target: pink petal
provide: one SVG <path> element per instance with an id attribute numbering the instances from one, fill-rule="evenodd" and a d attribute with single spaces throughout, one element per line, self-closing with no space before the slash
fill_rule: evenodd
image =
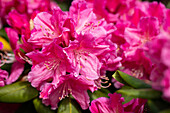
<path id="1" fill-rule="evenodd" d="M 160 30 L 159 22 L 157 18 L 153 17 L 142 17 L 139 23 L 139 29 L 141 30 L 141 34 L 145 36 L 147 38 L 145 39 L 150 39 L 150 38 L 159 34 Z"/>
<path id="2" fill-rule="evenodd" d="M 124 100 L 124 98 L 121 98 L 121 94 L 113 93 L 115 94 L 108 94 L 110 97 L 110 99 L 105 97 L 101 97 L 92 101 L 91 104 L 90 108 L 89 108 L 92 113 L 124 113 L 124 109 L 122 103 Z"/>
<path id="3" fill-rule="evenodd" d="M 0 68 L 0 87 L 6 86 L 5 85 L 6 81 L 8 78 L 8 72 L 4 70 L 1 70 Z"/>
<path id="4" fill-rule="evenodd" d="M 20 76 L 24 70 L 24 64 L 17 61 L 18 62 L 14 62 L 12 65 L 11 72 L 9 77 L 6 82 L 8 84 L 10 84 L 16 81 Z"/>
<path id="5" fill-rule="evenodd" d="M 5 30 L 9 38 L 11 46 L 13 50 L 17 49 L 18 45 L 17 42 L 19 39 L 17 31 L 11 28 L 5 28 Z"/>

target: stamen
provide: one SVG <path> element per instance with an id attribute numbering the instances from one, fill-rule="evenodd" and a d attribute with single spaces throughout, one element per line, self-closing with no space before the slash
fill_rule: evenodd
<path id="1" fill-rule="evenodd" d="M 107 88 L 111 86 L 111 83 L 109 83 L 108 86 L 103 86 L 101 85 L 102 88 Z"/>
<path id="2" fill-rule="evenodd" d="M 15 61 L 15 57 L 14 54 L 8 53 L 6 51 L 2 51 L 2 53 L 0 53 L 1 60 L 0 58 L 1 62 L 0 60 L 0 66 L 2 66 L 6 63 L 13 63 Z"/>
<path id="3" fill-rule="evenodd" d="M 3 61 L 0 65 L 0 67 L 4 65 L 6 63 L 6 59 L 4 60 Z"/>
<path id="4" fill-rule="evenodd" d="M 103 82 L 103 81 L 100 82 L 105 84 L 109 82 L 107 81 Z"/>
<path id="5" fill-rule="evenodd" d="M 63 99 L 61 98 L 63 97 L 59 97 L 59 100 Z"/>
<path id="6" fill-rule="evenodd" d="M 109 80 L 109 78 L 105 76 L 100 76 L 100 78 L 105 80 Z"/>
<path id="7" fill-rule="evenodd" d="M 101 83 L 97 82 L 99 81 L 94 81 L 94 82 L 99 90 L 100 88 L 101 90 Z"/>
<path id="8" fill-rule="evenodd" d="M 25 56 L 23 57 L 20 53 L 19 51 L 18 53 L 19 57 L 23 60 L 30 64 L 31 65 L 32 65 L 32 61 L 27 57 Z"/>

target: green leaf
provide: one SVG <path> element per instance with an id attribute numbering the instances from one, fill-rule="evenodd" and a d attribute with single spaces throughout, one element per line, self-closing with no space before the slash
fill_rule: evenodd
<path id="1" fill-rule="evenodd" d="M 125 101 L 121 104 L 124 104 L 129 102 L 135 97 L 129 96 L 131 95 L 122 94 L 122 98 L 123 96 Z"/>
<path id="2" fill-rule="evenodd" d="M 170 8 L 170 2 L 167 3 L 167 8 Z"/>
<path id="3" fill-rule="evenodd" d="M 116 91 L 118 92 L 116 93 L 119 93 L 134 97 L 135 98 L 152 99 L 156 99 L 161 97 L 162 93 L 159 91 L 158 91 L 151 89 L 121 89 Z"/>
<path id="4" fill-rule="evenodd" d="M 3 37 L 9 42 L 9 40 L 7 34 L 6 35 L 5 29 L 0 29 L 0 36 Z"/>
<path id="5" fill-rule="evenodd" d="M 167 110 L 164 110 L 158 113 L 170 113 L 170 109 L 165 109 Z"/>
<path id="6" fill-rule="evenodd" d="M 58 108 L 58 112 L 56 113 L 81 113 L 80 109 L 79 108 L 76 104 L 77 103 L 72 100 L 74 99 L 68 98 L 64 98 L 66 99 L 62 100 Z"/>
<path id="7" fill-rule="evenodd" d="M 33 100 L 33 103 L 35 108 L 38 113 L 55 113 L 55 111 L 50 109 L 50 107 L 45 106 L 40 99 L 37 98 Z"/>
<path id="8" fill-rule="evenodd" d="M 121 76 L 120 77 L 119 71 L 116 71 L 112 76 L 112 77 L 121 83 L 125 84 L 123 85 L 128 85 Z"/>
<path id="9" fill-rule="evenodd" d="M 150 111 L 152 112 L 150 113 L 159 113 L 161 110 L 163 113 L 164 109 L 165 111 L 168 110 L 170 105 L 170 103 L 166 101 L 161 98 L 160 99 L 156 99 L 148 100 L 147 103 L 148 106 Z M 165 113 L 166 113 L 167 112 L 165 112 Z"/>
<path id="10" fill-rule="evenodd" d="M 62 3 L 58 3 L 58 5 L 62 10 L 63 11 L 68 11 L 69 9 L 69 8 L 68 4 L 67 4 L 63 2 L 64 3 L 60 2 Z"/>
<path id="11" fill-rule="evenodd" d="M 12 63 L 6 63 L 0 68 L 3 70 L 5 70 L 9 72 L 11 71 Z"/>
<path id="12" fill-rule="evenodd" d="M 30 100 L 38 96 L 38 92 L 35 88 L 31 87 L 30 83 L 26 82 L 22 82 L 20 81 L 18 82 L 17 82 L 13 84 L 7 85 L 3 87 L 0 87 L 0 102 L 16 103 L 22 103 Z"/>
<path id="13" fill-rule="evenodd" d="M 147 84 L 143 81 L 134 77 L 120 71 L 116 71 L 112 76 L 118 81 L 121 83 L 126 84 L 124 85 L 128 85 L 134 88 L 138 89 L 147 88 L 151 88 L 151 86 Z"/>
<path id="14" fill-rule="evenodd" d="M 155 103 L 156 102 L 151 101 L 153 100 L 148 100 L 147 103 L 149 108 L 152 113 L 156 113 L 160 110 L 159 109 Z"/>
<path id="15" fill-rule="evenodd" d="M 89 95 L 91 99 L 92 100 L 96 99 L 100 97 L 110 97 L 107 95 L 111 92 L 107 89 L 102 89 L 104 88 L 100 89 L 96 91 L 92 92 L 94 93 L 89 92 Z"/>
<path id="16" fill-rule="evenodd" d="M 121 104 L 129 103 L 127 102 L 131 101 L 134 97 L 129 95 L 123 94 L 122 93 L 122 98 L 123 96 L 125 101 Z M 124 86 L 120 89 L 133 89 L 133 88 L 128 86 Z"/>

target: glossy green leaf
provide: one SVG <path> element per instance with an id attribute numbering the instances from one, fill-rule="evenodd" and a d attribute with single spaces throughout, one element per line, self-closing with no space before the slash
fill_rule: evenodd
<path id="1" fill-rule="evenodd" d="M 18 82 L 17 82 L 13 84 L 7 85 L 3 87 L 0 87 L 0 102 L 16 103 L 22 103 L 30 100 L 38 96 L 38 92 L 35 88 L 31 87 L 30 83 L 26 82 L 20 82 L 22 81 Z"/>
<path id="2" fill-rule="evenodd" d="M 110 97 L 107 95 L 111 92 L 107 89 L 102 89 L 104 88 L 100 89 L 96 91 L 92 92 L 94 93 L 89 92 L 89 95 L 91 99 L 92 100 L 96 99 L 100 97 Z"/>
<path id="3" fill-rule="evenodd" d="M 122 93 L 122 97 L 124 97 L 125 102 L 124 100 L 123 104 L 127 103 L 133 99 L 134 97 L 129 95 L 123 94 Z M 133 88 L 128 86 L 124 86 L 120 89 L 133 89 Z"/>
<path id="4" fill-rule="evenodd" d="M 116 91 L 118 92 L 116 93 L 119 93 L 134 97 L 135 98 L 152 99 L 156 99 L 161 97 L 162 93 L 159 91 L 158 91 L 151 89 L 121 89 Z"/>
<path id="5" fill-rule="evenodd" d="M 119 71 L 116 71 L 112 76 L 112 77 L 121 83 L 125 84 L 123 85 L 128 85 L 121 76 L 120 77 Z"/>
<path id="6" fill-rule="evenodd" d="M 134 97 L 130 95 L 122 94 L 122 98 L 123 96 L 125 101 L 121 104 L 124 104 L 130 102 Z"/>
<path id="7" fill-rule="evenodd" d="M 58 108 L 58 112 L 56 113 L 81 113 L 80 108 L 79 110 L 79 106 L 76 105 L 76 101 L 75 103 L 74 100 L 70 98 L 64 98 L 66 99 L 62 100 Z"/>
<path id="8" fill-rule="evenodd" d="M 134 88 L 140 89 L 143 88 L 151 88 L 151 86 L 147 84 L 142 80 L 136 78 L 127 74 L 120 71 L 116 71 L 113 75 L 114 78 L 118 81 L 126 85 L 128 85 Z"/>
<path id="9" fill-rule="evenodd" d="M 38 113 L 55 113 L 55 111 L 50 109 L 49 105 L 48 107 L 44 105 L 40 99 L 37 98 L 33 100 L 33 103 L 35 108 Z"/>

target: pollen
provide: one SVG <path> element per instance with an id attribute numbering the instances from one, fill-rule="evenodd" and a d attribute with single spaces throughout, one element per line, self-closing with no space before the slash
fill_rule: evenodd
<path id="1" fill-rule="evenodd" d="M 50 69 L 47 64 L 44 64 L 49 71 Z"/>
<path id="2" fill-rule="evenodd" d="M 61 62 L 60 60 L 53 60 L 51 61 L 45 61 L 44 64 L 48 70 L 53 70 L 55 68 L 59 67 Z"/>

